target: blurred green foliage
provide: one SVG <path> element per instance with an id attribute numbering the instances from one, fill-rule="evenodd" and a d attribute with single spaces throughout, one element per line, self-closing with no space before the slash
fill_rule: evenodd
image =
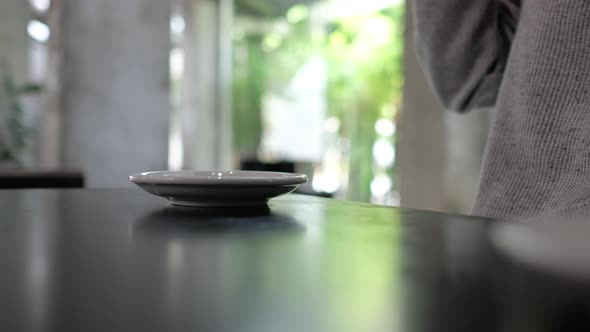
<path id="1" fill-rule="evenodd" d="M 236 28 L 234 66 L 234 147 L 242 155 L 254 155 L 259 145 L 262 127 L 260 116 L 264 92 L 286 86 L 298 70 L 312 57 L 320 57 L 326 61 L 328 68 L 328 89 L 327 93 L 328 115 L 340 119 L 341 126 L 339 134 L 350 142 L 348 154 L 349 182 L 347 199 L 367 201 L 371 198 L 370 183 L 376 170 L 373 162 L 372 149 L 377 136 L 374 125 L 379 118 L 394 118 L 401 101 L 403 80 L 404 17 L 406 8 L 402 3 L 374 13 L 328 20 L 318 28 L 317 22 L 313 22 L 305 5 L 297 5 L 285 13 L 284 23 L 288 25 L 288 31 L 284 32 L 284 25 L 275 24 L 278 28 L 262 32 L 244 32 L 238 24 Z M 266 23 L 261 19 L 261 25 Z"/>
<path id="2" fill-rule="evenodd" d="M 31 84 L 17 85 L 10 71 L 3 66 L 0 71 L 1 75 L 0 94 L 0 162 L 7 162 L 18 166 L 22 166 L 21 155 L 27 144 L 27 139 L 33 134 L 33 129 L 26 123 L 24 110 L 21 102 L 21 98 L 27 95 L 41 93 L 41 86 L 37 84 Z"/>

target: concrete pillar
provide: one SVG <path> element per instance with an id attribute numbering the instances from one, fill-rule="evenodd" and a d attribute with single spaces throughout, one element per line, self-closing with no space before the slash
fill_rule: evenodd
<path id="1" fill-rule="evenodd" d="M 446 146 L 447 159 L 445 177 L 447 211 L 466 214 L 470 213 L 476 197 L 480 178 L 481 166 L 492 116 L 492 109 L 479 109 L 466 114 L 445 113 Z"/>
<path id="2" fill-rule="evenodd" d="M 169 69 L 170 37 L 169 33 L 170 3 L 166 0 L 62 0 L 60 27 L 62 52 L 61 75 L 61 135 L 62 167 L 83 170 L 89 187 L 116 187 L 128 185 L 128 174 L 140 171 L 166 169 L 170 110 L 169 93 Z"/>
<path id="3" fill-rule="evenodd" d="M 411 1 L 408 2 L 406 19 L 405 74 L 404 101 L 398 124 L 398 138 L 397 142 L 398 164 L 398 178 L 401 202 L 402 207 L 441 211 L 445 211 L 447 207 L 445 193 L 445 187 L 446 147 L 444 113 L 427 83 L 416 59 L 412 25 Z"/>
<path id="4" fill-rule="evenodd" d="M 406 32 L 405 73 L 404 103 L 399 122 L 398 151 L 398 162 L 399 166 L 398 179 L 400 185 L 401 205 L 406 207 L 466 214 L 470 212 L 477 191 L 480 175 L 480 169 L 486 142 L 491 115 L 491 110 L 475 110 L 468 114 L 456 114 L 443 110 L 440 104 L 433 94 L 418 64 L 414 51 L 413 33 L 411 9 L 411 1 L 408 1 L 408 8 Z"/>
<path id="5" fill-rule="evenodd" d="M 185 0 L 185 19 L 186 23 L 185 42 L 185 72 L 183 98 L 181 111 L 184 152 L 184 168 L 205 170 L 222 169 L 232 169 L 231 90 L 231 44 L 232 40 L 231 31 L 231 26 L 233 18 L 233 0 Z"/>
<path id="6" fill-rule="evenodd" d="M 62 167 L 62 146 L 61 142 L 63 123 L 62 119 L 64 112 L 62 105 L 62 92 L 64 87 L 62 86 L 63 74 L 62 67 L 65 62 L 62 44 L 63 38 L 62 12 L 63 2 L 59 2 L 52 5 L 48 14 L 48 24 L 51 30 L 51 36 L 48 42 L 47 49 L 47 74 L 43 83 L 44 97 L 38 130 L 38 139 L 37 143 L 38 149 L 38 162 L 40 168 L 56 169 Z"/>

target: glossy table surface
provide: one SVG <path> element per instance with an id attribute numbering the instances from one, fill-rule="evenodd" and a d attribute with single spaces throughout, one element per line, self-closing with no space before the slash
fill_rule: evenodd
<path id="1" fill-rule="evenodd" d="M 560 276 L 510 258 L 497 249 L 490 236 L 498 221 L 292 195 L 273 200 L 268 209 L 242 210 L 213 210 L 169 207 L 165 200 L 147 195 L 138 189 L 116 190 L 48 190 L 0 191 L 0 331 L 242 331 L 246 332 L 283 331 L 571 331 L 590 326 L 590 288 L 585 280 Z"/>

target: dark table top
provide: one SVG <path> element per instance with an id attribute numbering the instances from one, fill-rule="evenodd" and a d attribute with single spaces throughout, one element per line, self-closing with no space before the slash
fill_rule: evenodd
<path id="1" fill-rule="evenodd" d="M 0 191 L 0 331 L 250 331 L 254 332 L 273 331 L 571 331 L 590 326 L 590 289 L 585 281 L 551 274 L 509 258 L 498 251 L 490 239 L 490 230 L 497 224 L 490 220 L 345 202 L 321 198 L 292 195 L 271 201 L 269 209 L 241 210 L 212 210 L 169 207 L 164 200 L 146 194 L 138 189 L 121 190 L 44 190 Z"/>

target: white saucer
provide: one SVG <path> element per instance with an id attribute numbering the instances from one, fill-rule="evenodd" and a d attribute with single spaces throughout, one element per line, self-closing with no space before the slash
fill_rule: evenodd
<path id="1" fill-rule="evenodd" d="M 577 222 L 573 223 L 564 222 L 555 224 L 523 225 L 498 223 L 492 230 L 492 242 L 502 252 L 517 261 L 551 273 L 578 279 L 590 280 L 590 244 L 588 240 L 590 236 L 590 224 Z"/>
<path id="2" fill-rule="evenodd" d="M 148 193 L 167 198 L 173 205 L 205 207 L 250 206 L 264 205 L 272 198 L 292 192 L 301 184 L 308 181 L 307 175 L 284 173 L 248 171 L 159 171 L 140 173 L 129 177 L 130 181 L 136 184 Z"/>

